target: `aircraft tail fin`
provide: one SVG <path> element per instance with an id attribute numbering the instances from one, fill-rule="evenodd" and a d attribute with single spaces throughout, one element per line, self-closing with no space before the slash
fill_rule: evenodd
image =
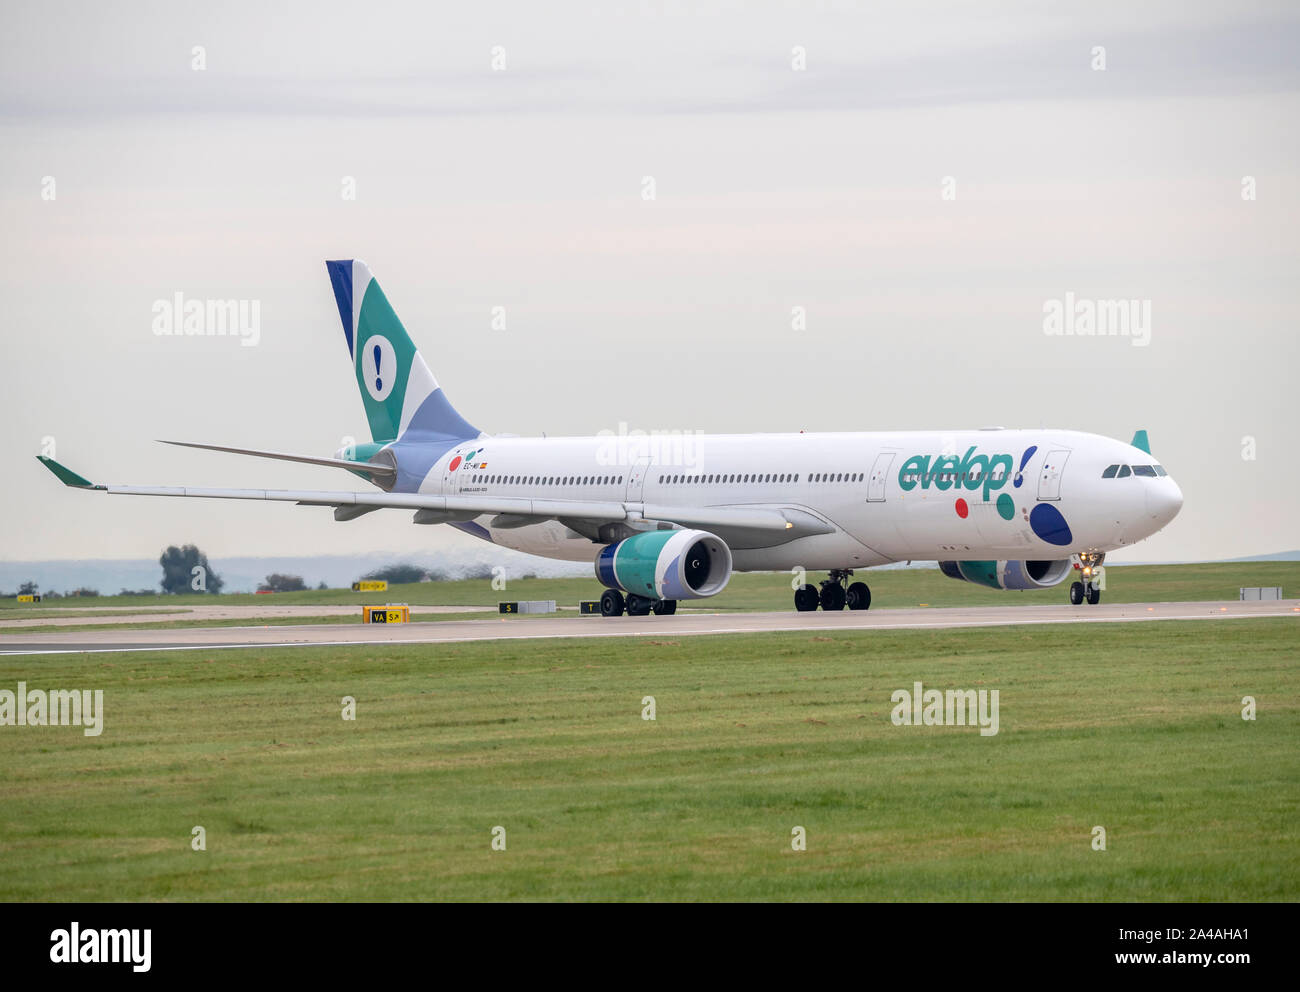
<path id="1" fill-rule="evenodd" d="M 1147 432 L 1144 428 L 1136 431 L 1130 445 L 1148 454 L 1151 454 Z"/>
<path id="2" fill-rule="evenodd" d="M 481 434 L 453 408 L 363 260 L 333 260 L 326 263 L 373 440 L 382 444 L 402 439 L 473 439 Z"/>

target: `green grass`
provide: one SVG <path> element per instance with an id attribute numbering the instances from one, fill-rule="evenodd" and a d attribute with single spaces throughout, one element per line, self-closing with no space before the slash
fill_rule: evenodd
<path id="1" fill-rule="evenodd" d="M 380 605 L 391 601 L 416 605 L 492 606 L 503 600 L 552 600 L 570 606 L 582 599 L 598 599 L 602 588 L 593 576 L 589 578 L 511 580 L 504 592 L 492 589 L 490 579 L 394 585 L 385 593 L 357 593 L 343 589 L 260 595 L 251 594 L 106 597 L 50 600 L 48 606 L 172 607 L 190 605 Z M 1284 595 L 1295 596 L 1300 588 L 1300 562 L 1260 562 L 1149 566 L 1108 566 L 1104 602 L 1151 602 L 1237 599 L 1240 586 L 1283 586 Z M 1058 604 L 1066 602 L 1066 585 L 1035 592 L 1004 592 L 946 578 L 935 568 L 913 569 L 861 570 L 856 576 L 871 586 L 874 607 L 1015 605 L 1033 603 Z M 791 574 L 785 573 L 734 574 L 726 590 L 714 598 L 686 605 L 714 610 L 792 610 Z M 25 616 L 42 608 L 0 599 L 0 615 L 21 606 Z M 810 573 L 810 582 L 824 578 L 826 573 Z"/>
<path id="2" fill-rule="evenodd" d="M 1052 627 L 321 648 L 0 658 L 0 687 L 103 688 L 107 728 L 95 739 L 74 728 L 0 728 L 4 768 L 0 791 L 0 900 L 596 899 L 1143 900 L 1295 900 L 1300 894 L 1300 688 L 1295 677 L 1300 627 L 1290 618 Z M 997 688 L 1001 733 L 984 739 L 974 728 L 894 727 L 889 694 L 918 680 L 933 688 Z M 792 852 L 789 833 L 796 824 L 807 829 L 808 851 Z M 508 851 L 489 850 L 494 825 L 507 828 Z M 207 852 L 189 850 L 194 825 L 207 828 Z M 343 695 L 357 697 L 358 720 L 339 718 Z M 1258 721 L 1240 719 L 1244 695 L 1258 699 Z M 640 719 L 644 695 L 656 696 L 657 721 Z M 1108 851 L 1091 850 L 1091 829 L 1108 830 Z"/>

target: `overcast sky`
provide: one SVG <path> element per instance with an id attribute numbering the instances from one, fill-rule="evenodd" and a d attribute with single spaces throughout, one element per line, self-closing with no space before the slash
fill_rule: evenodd
<path id="1" fill-rule="evenodd" d="M 0 275 L 8 344 L 0 409 L 8 482 L 0 499 L 0 559 L 154 557 L 165 544 L 195 541 L 212 557 L 410 549 L 424 560 L 473 540 L 391 510 L 338 525 L 324 508 L 95 496 L 61 488 L 32 457 L 52 438 L 57 458 L 97 482 L 348 489 L 362 483 L 337 471 L 170 448 L 152 439 L 177 438 L 328 454 L 366 427 L 323 260 L 365 258 L 457 408 L 487 432 L 585 434 L 619 428 L 721 432 L 1057 425 L 1127 439 L 1140 427 L 1186 494 L 1184 510 L 1168 530 L 1116 560 L 1217 558 L 1300 548 L 1295 387 L 1300 320 L 1298 156 L 1300 11 L 1291 3 L 730 4 L 665 3 L 411 5 L 310 3 L 5 4 L 0 42 Z M 176 294 L 261 301 L 260 341 L 153 334 L 153 304 Z M 1150 342 L 1045 335 L 1043 304 L 1066 296 L 1151 301 Z M 792 307 L 805 308 L 807 329 L 792 330 Z"/>

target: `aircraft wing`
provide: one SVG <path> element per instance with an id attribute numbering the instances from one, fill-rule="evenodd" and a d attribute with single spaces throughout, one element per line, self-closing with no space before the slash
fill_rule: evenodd
<path id="1" fill-rule="evenodd" d="M 128 495 L 259 500 L 334 507 L 337 520 L 350 519 L 372 509 L 390 508 L 416 510 L 427 524 L 471 519 L 485 513 L 535 522 L 551 519 L 583 520 L 597 523 L 649 521 L 663 521 L 684 526 L 784 533 L 787 538 L 813 533 L 828 533 L 834 528 L 805 511 L 793 509 L 735 507 L 673 507 L 611 501 L 601 501 L 372 492 L 240 489 L 95 484 L 46 456 L 37 457 L 66 486 L 118 495 Z"/>

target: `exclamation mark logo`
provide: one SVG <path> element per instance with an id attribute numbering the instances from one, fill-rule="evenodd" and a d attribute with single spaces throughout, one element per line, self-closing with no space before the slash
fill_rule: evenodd
<path id="1" fill-rule="evenodd" d="M 1032 445 L 1023 453 L 1020 462 L 1020 469 L 1015 475 L 1013 479 L 1013 487 L 1017 488 L 1021 487 L 1023 480 L 1023 473 L 1027 464 L 1037 450 L 1037 445 Z"/>
<path id="2" fill-rule="evenodd" d="M 400 370 L 397 366 L 396 352 L 390 340 L 383 336 L 375 334 L 366 339 L 365 344 L 358 349 L 362 367 L 359 371 L 359 383 L 365 392 L 373 401 L 385 402 L 398 383 Z M 389 367 L 385 368 L 386 361 Z"/>

